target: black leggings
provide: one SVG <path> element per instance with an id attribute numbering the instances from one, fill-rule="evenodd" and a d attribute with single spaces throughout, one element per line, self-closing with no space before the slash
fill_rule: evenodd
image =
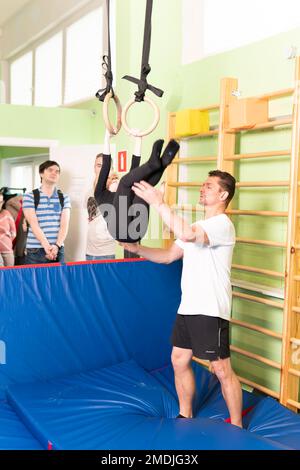
<path id="1" fill-rule="evenodd" d="M 149 205 L 142 199 L 137 196 L 131 189 L 134 183 L 143 180 L 154 186 L 159 182 L 166 167 L 171 163 L 179 148 L 178 142 L 171 140 L 168 144 L 161 158 L 160 156 L 163 144 L 163 140 L 157 140 L 153 146 L 151 156 L 147 162 L 139 167 L 140 157 L 133 156 L 130 171 L 121 178 L 116 192 L 113 193 L 106 189 L 106 184 L 111 166 L 111 155 L 103 155 L 103 163 L 95 191 L 95 197 L 101 212 L 107 223 L 108 229 L 113 238 L 121 242 L 134 243 L 139 242 L 144 236 L 148 228 L 149 214 Z"/>

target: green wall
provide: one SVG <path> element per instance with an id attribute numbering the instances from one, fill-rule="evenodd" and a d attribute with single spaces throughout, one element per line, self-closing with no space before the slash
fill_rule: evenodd
<path id="1" fill-rule="evenodd" d="M 95 118 L 89 110 L 68 109 L 60 108 L 50 108 L 23 106 L 7 105 L 1 104 L 0 107 L 0 137 L 9 137 L 58 140 L 63 145 L 71 144 L 76 145 L 82 144 L 97 143 L 94 139 L 93 130 L 93 122 Z"/>

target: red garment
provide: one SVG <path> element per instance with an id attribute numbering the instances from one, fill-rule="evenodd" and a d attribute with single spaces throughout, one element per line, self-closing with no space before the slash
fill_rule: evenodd
<path id="1" fill-rule="evenodd" d="M 9 211 L 3 209 L 0 213 L 0 253 L 13 253 L 13 247 L 12 242 L 16 235 L 16 229 L 14 220 Z"/>

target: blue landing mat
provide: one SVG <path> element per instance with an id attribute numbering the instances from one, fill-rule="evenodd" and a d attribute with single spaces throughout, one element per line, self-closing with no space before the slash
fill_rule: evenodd
<path id="1" fill-rule="evenodd" d="M 39 442 L 35 439 L 29 431 L 19 419 L 17 415 L 9 405 L 3 401 L 0 401 L 0 450 L 41 450 L 43 449 Z"/>
<path id="2" fill-rule="evenodd" d="M 178 406 L 173 394 L 154 377 L 131 360 L 104 369 L 78 374 L 67 378 L 31 384 L 14 385 L 10 386 L 7 393 L 10 404 L 15 408 L 28 427 L 46 449 L 50 441 L 54 449 L 105 449 L 109 450 L 120 449 L 234 449 L 279 449 L 288 448 L 277 443 L 225 423 L 219 419 L 209 419 L 201 417 L 191 420 L 178 420 L 174 419 L 178 412 Z"/>

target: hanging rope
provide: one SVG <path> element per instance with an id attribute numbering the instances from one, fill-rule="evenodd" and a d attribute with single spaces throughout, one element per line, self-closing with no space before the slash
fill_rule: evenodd
<path id="1" fill-rule="evenodd" d="M 135 92 L 135 101 L 139 102 L 144 101 L 146 90 L 148 89 L 152 92 L 158 97 L 162 97 L 164 92 L 158 88 L 157 88 L 152 85 L 148 84 L 147 77 L 151 70 L 149 63 L 149 61 L 151 42 L 152 16 L 153 0 L 147 0 L 145 20 L 144 35 L 143 48 L 141 70 L 140 79 L 133 77 L 127 75 L 122 78 L 132 82 L 138 85 L 138 91 Z"/>
<path id="2" fill-rule="evenodd" d="M 113 76 L 111 64 L 111 50 L 110 27 L 110 0 L 106 0 L 107 24 L 107 32 L 108 54 L 103 56 L 103 60 L 102 67 L 104 71 L 104 75 L 106 82 L 106 87 L 97 91 L 96 96 L 103 104 L 103 117 L 105 124 L 106 128 L 110 135 L 116 135 L 121 128 L 122 124 L 121 120 L 122 110 L 121 104 L 117 96 L 114 92 L 113 87 Z M 115 126 L 110 122 L 108 107 L 109 109 L 109 103 L 111 99 L 113 99 L 117 110 L 117 121 Z"/>
<path id="3" fill-rule="evenodd" d="M 111 92 L 111 97 L 114 97 L 113 82 L 113 75 L 111 65 L 111 50 L 110 27 L 110 0 L 106 0 L 107 16 L 107 28 L 108 54 L 103 56 L 102 68 L 104 72 L 104 76 L 106 80 L 106 88 L 98 90 L 95 96 L 101 101 L 104 102 L 105 97 Z"/>

